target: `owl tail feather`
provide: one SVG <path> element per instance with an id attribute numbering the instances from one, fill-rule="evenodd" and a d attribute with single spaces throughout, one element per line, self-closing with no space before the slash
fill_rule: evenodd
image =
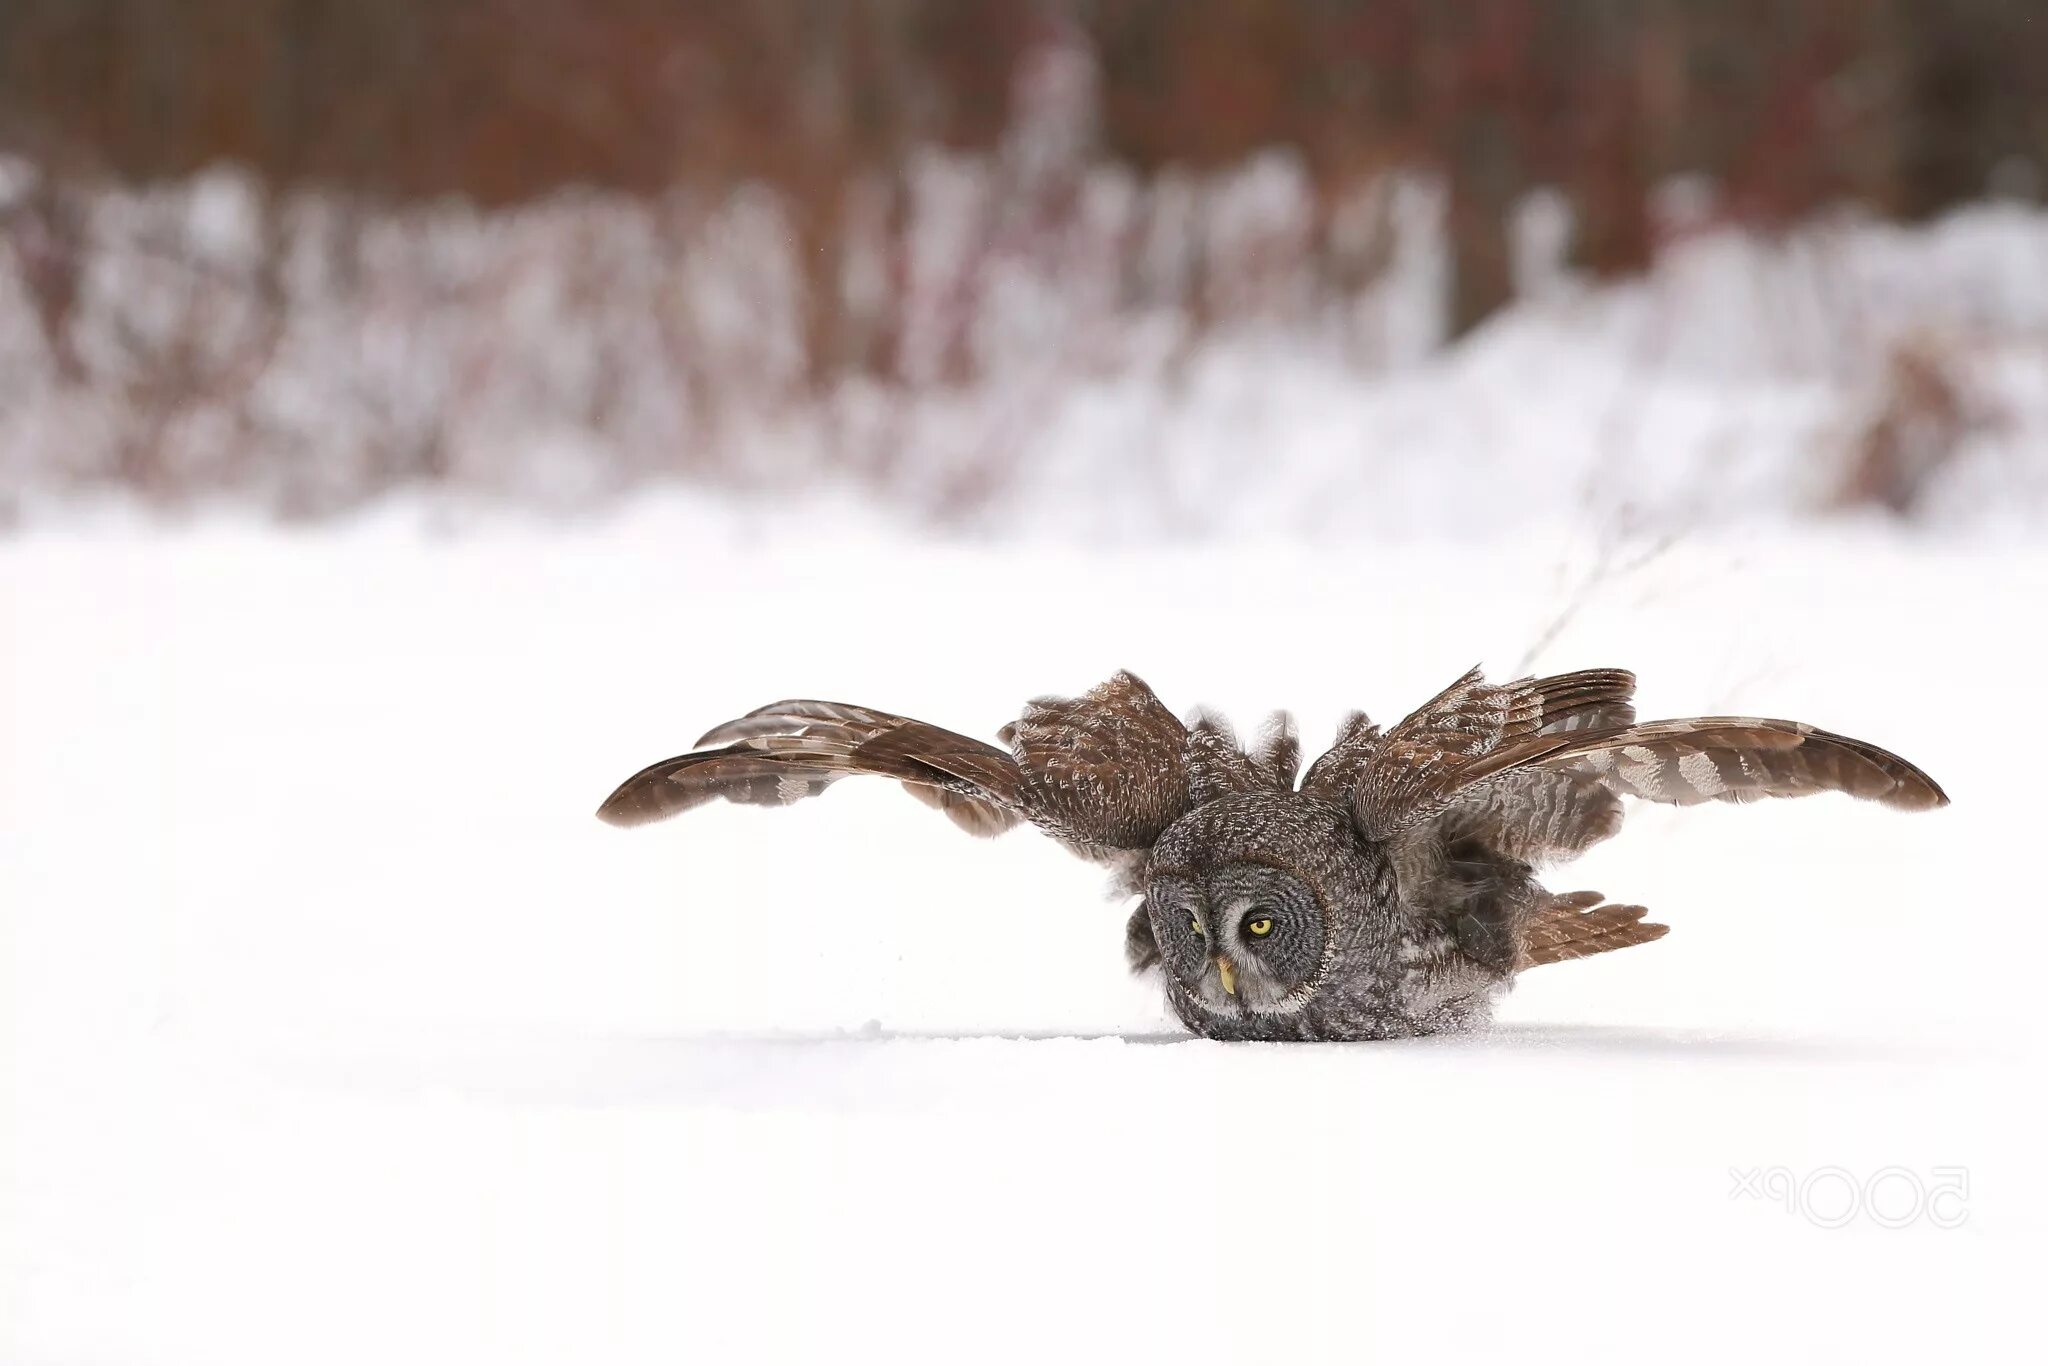
<path id="1" fill-rule="evenodd" d="M 1602 904 L 1604 897 L 1596 891 L 1559 895 L 1530 917 L 1524 927 L 1520 968 L 1560 962 L 1651 942 L 1668 934 L 1668 926 L 1644 921 L 1647 911 L 1643 906 Z"/>

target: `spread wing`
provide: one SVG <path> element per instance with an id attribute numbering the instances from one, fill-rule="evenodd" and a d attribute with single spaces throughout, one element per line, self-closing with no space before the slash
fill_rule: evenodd
<path id="1" fill-rule="evenodd" d="M 601 820 L 628 827 L 662 819 L 716 799 L 775 806 L 818 795 L 841 777 L 863 774 L 893 779 L 974 834 L 996 835 L 1028 819 L 1087 859 L 1118 864 L 1142 854 L 1191 803 L 1190 733 L 1137 676 L 1122 672 L 1078 699 L 1040 698 L 1000 734 L 1010 751 L 933 725 L 858 705 L 812 700 L 783 700 L 711 729 L 693 752 L 652 764 L 624 782 L 598 810 Z"/>
<path id="2" fill-rule="evenodd" d="M 1001 735 L 1015 757 L 1027 803 L 1036 821 L 1080 856 L 1113 862 L 1133 851 L 1148 850 L 1169 825 L 1187 811 L 1194 800 L 1190 760 L 1190 733 L 1139 677 L 1122 670 L 1079 698 L 1035 698 Z"/>
<path id="3" fill-rule="evenodd" d="M 1600 669 L 1493 685 L 1475 668 L 1376 740 L 1368 739 L 1348 764 L 1355 774 L 1349 786 L 1360 833 L 1382 840 L 1440 812 L 1481 773 L 1501 773 L 1501 759 L 1537 742 L 1552 744 L 1629 725 L 1633 720 L 1634 676 L 1626 670 Z"/>
<path id="4" fill-rule="evenodd" d="M 1369 838 L 1392 839 L 1451 810 L 1496 829 L 1495 847 L 1524 860 L 1578 851 L 1619 824 L 1619 795 L 1684 805 L 1837 792 L 1909 811 L 1946 805 L 1948 797 L 1924 771 L 1880 747 L 1796 721 L 1747 717 L 1701 717 L 1635 724 L 1628 703 L 1634 679 L 1620 670 L 1602 670 L 1491 687 L 1473 672 L 1390 731 L 1363 766 L 1353 801 L 1359 829 Z"/>
<path id="5" fill-rule="evenodd" d="M 1493 686 L 1473 671 L 1373 743 L 1354 743 L 1345 763 L 1356 775 L 1351 787 L 1355 824 L 1363 836 L 1386 843 L 1412 905 L 1449 927 L 1467 956 L 1502 972 L 1645 943 L 1666 933 L 1634 906 L 1602 906 L 1594 893 L 1549 898 L 1530 876 L 1531 865 L 1573 855 L 1619 829 L 1623 796 L 1686 805 L 1836 791 L 1908 810 L 1944 805 L 1948 799 L 1926 773 L 1880 747 L 1793 721 L 1743 717 L 1704 717 L 1636 724 L 1632 704 L 1633 678 L 1621 670 L 1598 670 Z"/>
<path id="6" fill-rule="evenodd" d="M 600 818 L 617 826 L 637 826 L 666 818 L 718 798 L 744 804 L 781 805 L 818 795 L 843 776 L 865 774 L 896 779 L 915 796 L 942 810 L 965 830 L 982 835 L 1001 834 L 1026 817 L 1022 779 L 1014 758 L 992 745 L 922 722 L 852 704 L 796 699 L 771 704 L 706 732 L 692 752 L 650 765 L 621 784 L 597 811 Z"/>

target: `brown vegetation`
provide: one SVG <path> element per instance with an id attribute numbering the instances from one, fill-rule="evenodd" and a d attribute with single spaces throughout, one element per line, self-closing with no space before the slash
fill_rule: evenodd
<path id="1" fill-rule="evenodd" d="M 1390 166 L 1427 167 L 1447 175 L 1457 265 L 1452 331 L 1479 323 L 1510 293 L 1506 213 L 1531 186 L 1560 186 L 1576 209 L 1578 263 L 1603 274 L 1638 269 L 1653 248 L 1647 190 L 1675 172 L 1706 172 L 1723 187 L 1726 212 L 1749 223 L 1780 224 L 1844 196 L 1913 217 L 1980 193 L 2000 164 L 2048 145 L 2048 30 L 2025 0 L 1476 0 L 698 0 L 12 0 L 0 10 L 0 138 L 44 161 L 135 181 L 181 176 L 222 159 L 247 165 L 272 186 L 318 184 L 404 200 L 450 195 L 503 204 L 582 184 L 645 194 L 768 183 L 790 208 L 817 303 L 806 331 L 810 365 L 824 373 L 892 370 L 888 339 L 857 327 L 836 305 L 857 181 L 883 186 L 882 216 L 901 211 L 893 173 L 918 145 L 988 150 L 1010 127 L 1032 53 L 1063 46 L 1090 54 L 1098 72 L 1093 151 L 1149 177 L 1170 167 L 1210 170 L 1275 146 L 1297 151 L 1318 197 L 1317 242 L 1330 287 L 1351 285 L 1338 208 L 1361 181 Z"/>

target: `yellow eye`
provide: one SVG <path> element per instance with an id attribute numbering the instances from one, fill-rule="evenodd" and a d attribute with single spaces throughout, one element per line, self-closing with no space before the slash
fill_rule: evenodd
<path id="1" fill-rule="evenodd" d="M 1198 938 L 1205 938 L 1205 932 L 1198 919 L 1191 917 L 1190 922 L 1190 931 Z"/>
<path id="2" fill-rule="evenodd" d="M 1246 932 L 1255 937 L 1262 937 L 1268 935 L 1273 927 L 1273 921 L 1270 916 L 1258 916 L 1247 921 L 1245 925 Z"/>

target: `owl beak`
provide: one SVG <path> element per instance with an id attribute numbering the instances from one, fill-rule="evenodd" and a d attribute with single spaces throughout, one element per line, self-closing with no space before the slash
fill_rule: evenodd
<path id="1" fill-rule="evenodd" d="M 1236 974 L 1229 962 L 1219 956 L 1214 960 L 1220 979 L 1223 990 L 1226 995 L 1235 996 L 1236 980 Z"/>

